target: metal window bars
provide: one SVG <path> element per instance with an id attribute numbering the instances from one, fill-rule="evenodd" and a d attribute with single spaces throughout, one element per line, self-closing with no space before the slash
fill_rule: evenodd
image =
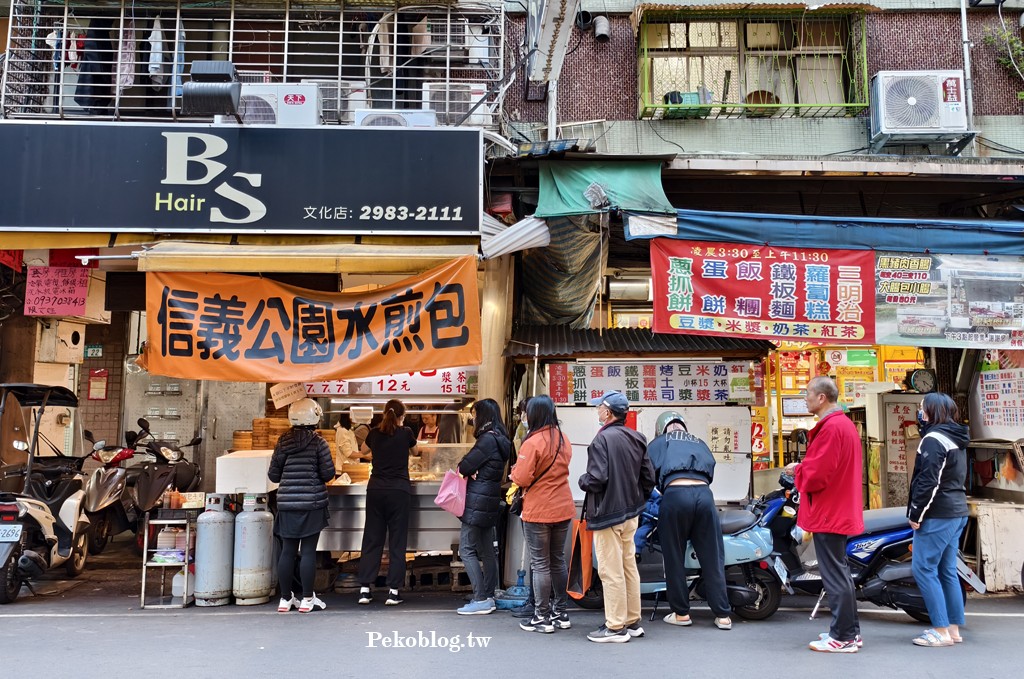
<path id="1" fill-rule="evenodd" d="M 867 108 L 867 86 L 866 39 L 863 14 L 785 13 L 746 14 L 742 16 L 704 12 L 646 13 L 639 26 L 638 78 L 640 86 L 639 118 L 644 119 L 774 117 L 840 117 L 858 115 Z"/>
<path id="2" fill-rule="evenodd" d="M 498 129 L 505 84 L 504 79 L 504 4 L 496 0 L 459 3 L 412 4 L 401 0 L 307 1 L 214 0 L 206 3 L 181 0 L 11 0 L 9 53 L 0 84 L 0 110 L 9 118 L 39 118 L 143 120 L 179 119 L 181 90 L 193 60 L 231 60 L 243 83 L 242 118 L 247 123 L 285 122 L 281 84 L 308 93 L 314 86 L 319 106 L 308 112 L 288 110 L 289 120 L 307 124 L 352 124 L 358 109 L 392 110 L 399 124 L 433 109 L 438 125 L 458 124 Z M 305 97 L 290 97 L 289 106 L 299 102 L 307 109 Z"/>

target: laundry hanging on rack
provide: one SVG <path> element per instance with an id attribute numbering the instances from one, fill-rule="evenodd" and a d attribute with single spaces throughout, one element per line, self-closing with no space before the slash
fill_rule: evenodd
<path id="1" fill-rule="evenodd" d="M 82 49 L 80 53 L 80 74 L 74 97 L 75 102 L 92 113 L 98 115 L 108 114 L 114 95 L 114 69 L 110 59 L 115 49 L 115 41 L 110 38 L 110 32 L 114 27 L 113 19 L 97 18 L 92 21 L 86 32 Z"/>
<path id="2" fill-rule="evenodd" d="M 150 47 L 148 66 L 148 70 L 151 82 L 153 86 L 162 86 L 168 84 L 168 79 L 164 57 L 163 32 L 161 23 L 161 19 L 158 17 L 154 20 L 152 29 L 148 39 Z"/>
<path id="3" fill-rule="evenodd" d="M 124 24 L 119 52 L 117 82 L 118 92 L 121 93 L 135 84 L 136 56 L 136 31 L 134 19 L 130 19 Z"/>
<path id="4" fill-rule="evenodd" d="M 175 95 L 179 97 L 182 95 L 182 85 L 185 66 L 186 51 L 186 34 L 184 29 L 179 28 L 177 38 L 174 59 L 174 75 Z M 173 95 L 171 105 L 173 106 Z"/>

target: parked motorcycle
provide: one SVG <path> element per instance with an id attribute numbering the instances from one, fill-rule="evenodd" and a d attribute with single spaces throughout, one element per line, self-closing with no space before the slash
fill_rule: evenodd
<path id="1" fill-rule="evenodd" d="M 83 509 L 84 477 L 81 470 L 85 457 L 67 456 L 47 435 L 79 424 L 73 414 L 78 398 L 67 388 L 25 384 L 0 385 L 0 604 L 13 602 L 19 594 L 22 583 L 39 576 L 50 569 L 64 566 L 68 576 L 75 577 L 84 570 L 88 554 L 89 520 Z M 52 455 L 38 456 L 41 442 L 47 445 Z M 71 438 L 79 444 L 82 437 Z"/>
<path id="2" fill-rule="evenodd" d="M 85 485 L 85 510 L 90 520 L 89 552 L 95 555 L 103 551 L 111 537 L 126 530 L 136 531 L 138 513 L 129 484 L 129 470 L 120 466 L 121 462 L 131 459 L 136 453 L 132 447 L 107 446 L 105 440 L 94 441 L 92 433 L 86 430 L 84 439 L 94 443 L 91 457 L 102 465 L 93 471 Z"/>
<path id="3" fill-rule="evenodd" d="M 930 622 L 926 605 L 912 574 L 912 532 L 903 507 L 864 511 L 864 533 L 848 538 L 846 552 L 853 577 L 857 599 L 894 609 L 902 610 L 917 620 L 926 623 Z M 763 497 L 754 503 L 753 510 L 761 516 L 761 523 L 769 527 L 774 538 L 775 550 L 772 556 L 772 565 L 790 594 L 795 591 L 818 596 L 818 601 L 812 613 L 814 618 L 825 595 L 820 576 L 816 570 L 816 560 L 806 563 L 801 557 L 806 536 L 796 524 L 800 501 L 791 475 L 784 473 L 780 475 L 781 489 Z M 958 571 L 961 581 L 962 594 L 966 603 L 967 585 L 979 592 L 985 592 L 985 586 L 964 560 L 962 554 L 958 554 Z"/>
<path id="4" fill-rule="evenodd" d="M 727 589 L 730 602 L 738 616 L 750 620 L 766 619 L 777 611 L 781 603 L 781 581 L 768 560 L 772 552 L 772 537 L 768 528 L 759 524 L 757 515 L 747 510 L 729 508 L 720 510 L 720 520 L 723 537 Z M 664 567 L 658 530 L 658 517 L 661 495 L 656 489 L 642 513 L 635 538 L 637 559 L 641 582 L 641 595 L 654 595 L 655 605 L 653 620 L 666 587 Z M 688 589 L 701 598 L 706 598 L 700 564 L 693 549 L 688 546 L 685 557 Z M 591 588 L 577 604 L 585 608 L 599 608 L 603 606 L 603 595 L 599 578 L 595 572 Z"/>
<path id="5" fill-rule="evenodd" d="M 133 489 L 133 499 L 140 516 L 149 516 L 151 511 L 160 506 L 165 492 L 170 489 L 182 492 L 190 492 L 202 487 L 202 473 L 199 465 L 184 458 L 183 448 L 193 447 L 202 442 L 201 437 L 195 437 L 188 443 L 182 446 L 176 441 L 156 439 L 151 432 L 149 422 L 141 417 L 137 422 L 141 432 L 126 432 L 126 439 L 129 447 L 135 449 L 146 439 L 144 452 L 154 460 L 146 463 L 140 470 Z M 141 553 L 144 537 L 145 526 L 149 526 L 148 521 L 139 520 L 137 525 L 136 534 L 136 549 Z M 155 529 L 150 525 L 150 543 L 155 541 Z"/>

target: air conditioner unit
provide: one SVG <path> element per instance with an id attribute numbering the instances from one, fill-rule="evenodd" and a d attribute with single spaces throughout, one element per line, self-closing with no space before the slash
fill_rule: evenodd
<path id="1" fill-rule="evenodd" d="M 367 104 L 366 81 L 357 81 L 318 79 L 304 79 L 299 82 L 306 84 L 315 84 L 319 91 L 322 120 L 326 123 L 350 124 L 354 123 L 354 111 L 358 109 L 365 109 Z"/>
<path id="2" fill-rule="evenodd" d="M 391 127 L 424 128 L 436 127 L 437 119 L 434 111 L 426 110 L 399 110 L 377 109 L 354 110 L 354 121 L 356 126 L 363 127 Z"/>
<path id="3" fill-rule="evenodd" d="M 316 84 L 251 84 L 247 83 L 242 85 L 241 99 L 239 109 L 243 124 L 250 125 L 279 125 L 289 127 L 312 126 L 319 125 L 321 121 L 319 90 Z M 228 116 L 216 116 L 215 123 L 221 124 L 229 124 L 234 120 Z"/>
<path id="4" fill-rule="evenodd" d="M 276 75 L 269 71 L 240 70 L 237 73 L 238 81 L 243 83 L 264 84 L 269 84 L 275 82 Z"/>
<path id="5" fill-rule="evenodd" d="M 968 133 L 964 93 L 964 75 L 962 70 L 944 70 L 940 71 L 880 71 L 872 78 L 870 112 L 872 142 L 898 135 L 940 140 L 944 137 L 948 139 Z"/>
<path id="6" fill-rule="evenodd" d="M 423 108 L 437 112 L 438 122 L 443 125 L 455 125 L 473 108 L 472 114 L 462 122 L 462 126 L 488 126 L 491 122 L 490 109 L 486 102 L 473 109 L 474 105 L 486 97 L 488 89 L 485 83 L 460 83 L 440 81 L 441 82 L 424 82 L 423 87 Z"/>
<path id="7" fill-rule="evenodd" d="M 454 59 L 464 59 L 468 57 L 468 51 L 471 38 L 468 20 L 461 18 L 452 18 L 450 22 L 443 17 L 426 19 L 426 30 L 429 40 L 427 48 L 429 56 L 436 59 L 443 59 L 449 56 Z"/>

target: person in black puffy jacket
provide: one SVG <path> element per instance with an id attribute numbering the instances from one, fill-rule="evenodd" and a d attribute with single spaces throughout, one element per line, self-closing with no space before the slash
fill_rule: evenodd
<path id="1" fill-rule="evenodd" d="M 279 439 L 272 455 L 268 471 L 269 480 L 279 484 L 277 495 L 277 514 L 273 531 L 283 543 L 278 565 L 279 584 L 281 597 L 278 611 L 284 613 L 297 606 L 301 613 L 309 612 L 316 608 L 324 609 L 326 604 L 314 594 L 315 564 L 316 549 L 320 533 L 329 523 L 327 483 L 335 478 L 335 469 L 329 446 L 316 429 L 322 416 L 322 408 L 312 399 L 302 399 L 289 406 L 289 420 L 293 427 Z M 302 589 L 302 601 L 298 600 L 292 590 L 296 555 L 302 547 L 299 571 Z"/>
<path id="2" fill-rule="evenodd" d="M 496 610 L 495 596 L 498 574 L 498 560 L 493 546 L 494 529 L 497 524 L 502 493 L 501 487 L 512 444 L 501 420 L 500 406 L 492 399 L 485 399 L 476 403 L 473 408 L 475 445 L 458 464 L 458 473 L 467 479 L 466 504 L 462 517 L 459 552 L 473 589 L 473 600 L 457 610 L 460 615 L 487 614 Z"/>

